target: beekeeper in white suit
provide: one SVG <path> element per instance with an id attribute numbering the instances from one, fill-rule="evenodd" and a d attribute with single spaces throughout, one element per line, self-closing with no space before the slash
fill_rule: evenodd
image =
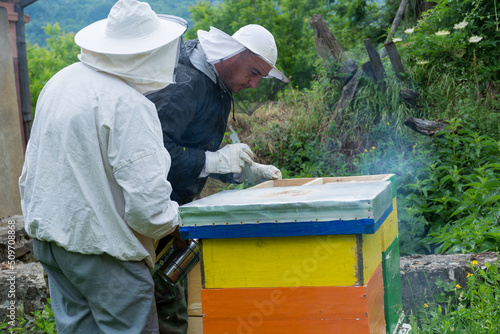
<path id="1" fill-rule="evenodd" d="M 177 62 L 180 37 L 188 27 L 182 19 L 156 15 L 147 3 L 130 0 L 120 0 L 113 6 L 107 19 L 99 21 L 84 28 L 75 37 L 75 43 L 81 47 L 80 61 L 61 70 L 46 84 L 38 100 L 34 122 L 19 183 L 26 231 L 34 240 L 34 253 L 48 274 L 52 305 L 58 333 L 158 333 L 158 325 L 154 296 L 154 286 L 150 272 L 154 259 L 153 240 L 171 234 L 178 227 L 177 214 L 178 204 L 170 200 L 171 186 L 166 178 L 172 161 L 163 144 L 161 127 L 155 107 L 143 94 L 160 89 L 173 82 L 173 73 Z"/>

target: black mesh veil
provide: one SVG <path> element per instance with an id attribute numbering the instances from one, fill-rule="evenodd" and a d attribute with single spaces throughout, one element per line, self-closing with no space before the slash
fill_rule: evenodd
<path id="1" fill-rule="evenodd" d="M 259 82 L 256 88 L 249 88 L 233 94 L 235 112 L 244 113 L 248 115 L 252 115 L 254 111 L 267 102 L 272 101 L 278 92 L 284 88 L 288 83 L 283 82 L 275 78 L 262 78 Z"/>

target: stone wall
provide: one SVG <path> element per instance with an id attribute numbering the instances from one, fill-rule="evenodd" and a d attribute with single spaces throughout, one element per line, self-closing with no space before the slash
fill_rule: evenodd
<path id="1" fill-rule="evenodd" d="M 437 287 L 435 283 L 437 278 L 446 283 L 455 282 L 465 289 L 467 286 L 467 274 L 471 272 L 470 264 L 474 261 L 478 263 L 474 265 L 484 268 L 484 264 L 498 265 L 499 261 L 499 257 L 498 253 L 490 252 L 477 254 L 459 254 L 437 255 L 417 255 L 402 257 L 400 262 L 402 289 L 402 295 L 403 309 L 407 315 L 411 312 L 415 312 L 426 303 L 430 304 L 434 301 L 434 296 L 442 292 Z"/>
<path id="2" fill-rule="evenodd" d="M 14 268 L 6 268 L 3 265 L 0 274 L 0 296 L 2 296 L 0 307 L 0 318 L 3 322 L 6 316 L 13 314 L 16 318 L 12 319 L 7 318 L 7 321 L 15 320 L 17 323 L 17 318 L 23 315 L 25 319 L 31 319 L 34 311 L 43 309 L 45 303 L 47 302 L 48 294 L 42 266 L 37 262 L 25 263 L 17 261 Z"/>

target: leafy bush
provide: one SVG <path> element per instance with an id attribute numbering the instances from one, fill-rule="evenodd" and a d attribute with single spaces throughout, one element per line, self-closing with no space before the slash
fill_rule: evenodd
<path id="1" fill-rule="evenodd" d="M 404 57 L 410 66 L 414 66 L 413 77 L 416 81 L 421 83 L 421 90 L 428 86 L 438 86 L 449 91 L 441 91 L 435 96 L 447 96 L 446 102 L 473 96 L 479 98 L 480 94 L 486 95 L 498 92 L 497 84 L 500 67 L 500 52 L 498 36 L 499 24 L 497 9 L 497 0 L 439 0 L 435 8 L 425 13 L 415 26 L 407 29 L 396 39 Z M 434 89 L 429 87 L 428 93 L 432 93 Z"/>
<path id="2" fill-rule="evenodd" d="M 500 149 L 500 142 L 485 136 L 481 136 L 466 129 L 460 129 L 460 122 L 454 122 L 448 129 L 444 131 L 432 142 L 431 149 L 432 154 L 429 165 L 421 169 L 420 175 L 412 182 L 405 185 L 405 189 L 408 193 L 405 198 L 405 204 L 412 211 L 414 219 L 425 224 L 428 235 L 422 241 L 428 252 L 450 252 L 471 253 L 492 250 L 498 250 L 500 246 L 500 226 L 496 215 L 500 207 L 500 161 L 499 157 Z"/>
<path id="3" fill-rule="evenodd" d="M 455 105 L 453 109 L 450 108 L 443 116 L 448 116 L 448 118 L 455 118 L 453 117 L 461 118 L 463 123 L 472 131 L 482 135 L 486 135 L 496 140 L 500 140 L 500 99 L 486 99 L 482 100 L 468 99 L 464 99 Z"/>

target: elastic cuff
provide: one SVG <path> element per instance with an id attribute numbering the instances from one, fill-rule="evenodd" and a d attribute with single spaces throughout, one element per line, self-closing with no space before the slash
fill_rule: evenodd
<path id="1" fill-rule="evenodd" d="M 207 177 L 210 173 L 211 169 L 213 171 L 216 167 L 213 162 L 217 160 L 217 152 L 205 151 L 205 164 L 199 176 L 197 177 L 200 178 Z"/>

